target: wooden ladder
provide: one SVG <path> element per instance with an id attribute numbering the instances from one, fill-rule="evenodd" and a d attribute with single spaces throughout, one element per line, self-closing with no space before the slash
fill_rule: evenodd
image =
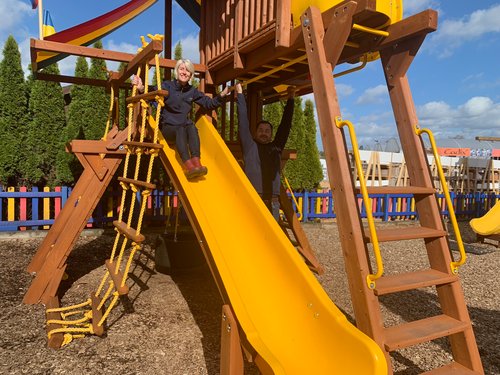
<path id="1" fill-rule="evenodd" d="M 371 51 L 377 50 L 380 54 L 400 138 L 409 174 L 410 187 L 370 187 L 369 193 L 410 193 L 414 195 L 420 224 L 414 227 L 376 230 L 379 242 L 423 239 L 429 260 L 429 268 L 416 271 L 383 276 L 376 281 L 373 290 L 367 282 L 367 276 L 372 273 L 368 244 L 373 240 L 363 226 L 350 168 L 350 163 L 343 132 L 336 124 L 336 120 L 341 116 L 331 69 L 341 60 L 342 51 L 349 36 L 349 32 L 357 3 L 349 0 L 338 7 L 337 16 L 325 26 L 319 9 L 309 7 L 302 15 L 301 24 L 308 59 L 330 182 L 335 202 L 338 226 L 357 326 L 376 341 L 385 353 L 391 375 L 392 371 L 390 352 L 443 337 L 448 337 L 454 360 L 442 367 L 431 370 L 428 374 L 483 374 L 483 369 L 459 279 L 451 270 L 451 257 L 448 239 L 435 194 L 424 148 L 414 129 L 418 123 L 406 74 L 411 62 L 427 33 L 434 31 L 437 26 L 437 15 L 435 11 L 429 10 L 408 18 L 388 27 L 389 36 L 381 39 L 373 46 Z M 417 289 L 435 286 L 442 314 L 390 327 L 384 327 L 379 296 Z M 337 38 L 330 38 L 333 32 Z"/>

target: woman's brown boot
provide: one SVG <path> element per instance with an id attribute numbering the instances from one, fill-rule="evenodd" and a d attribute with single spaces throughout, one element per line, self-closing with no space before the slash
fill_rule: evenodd
<path id="1" fill-rule="evenodd" d="M 205 166 L 201 165 L 201 162 L 199 157 L 193 157 L 190 159 L 195 168 L 196 172 L 198 176 L 203 176 L 207 174 L 208 172 L 208 168 Z"/>
<path id="2" fill-rule="evenodd" d="M 184 162 L 185 174 L 188 180 L 196 177 L 200 174 L 199 173 L 194 164 L 192 160 L 193 159 L 189 159 L 185 161 Z"/>

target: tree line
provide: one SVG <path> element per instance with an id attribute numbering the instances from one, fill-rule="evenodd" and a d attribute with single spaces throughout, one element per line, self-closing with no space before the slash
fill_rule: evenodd
<path id="1" fill-rule="evenodd" d="M 18 44 L 10 35 L 4 46 L 0 69 L 0 186 L 42 186 L 74 185 L 82 171 L 82 167 L 74 155 L 66 152 L 65 147 L 68 142 L 74 139 L 98 140 L 103 137 L 110 104 L 110 99 L 104 88 L 84 85 L 71 85 L 70 90 L 71 100 L 69 104 L 65 103 L 63 89 L 60 83 L 33 79 L 31 72 L 25 79 Z M 292 130 L 286 147 L 297 150 L 297 159 L 288 161 L 284 173 L 293 189 L 311 189 L 316 187 L 323 178 L 316 141 L 316 128 L 313 103 L 307 99 L 303 107 L 301 98 L 296 98 Z M 90 65 L 85 57 L 77 57 L 74 76 L 84 78 L 107 79 L 106 61 L 99 59 L 90 58 Z M 284 105 L 283 101 L 264 106 L 264 118 L 274 124 L 279 124 Z M 60 74 L 57 63 L 44 68 L 41 72 L 51 74 Z M 182 57 L 182 47 L 179 42 L 175 48 L 174 59 Z M 120 108 L 121 123 L 125 124 L 125 108 Z M 93 47 L 102 49 L 102 41 L 97 41 Z"/>

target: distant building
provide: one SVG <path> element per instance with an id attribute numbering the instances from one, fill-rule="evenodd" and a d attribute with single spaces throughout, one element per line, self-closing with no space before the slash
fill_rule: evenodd
<path id="1" fill-rule="evenodd" d="M 439 156 L 445 156 L 466 157 L 482 159 L 488 159 L 492 157 L 496 160 L 500 160 L 500 137 L 476 137 L 476 139 L 464 139 L 458 138 L 440 139 L 436 139 L 437 148 Z M 372 151 L 379 151 L 397 153 L 401 150 L 399 141 L 394 137 L 384 141 L 374 140 L 373 144 L 365 145 L 361 149 Z M 422 137 L 427 153 L 432 153 L 431 147 L 428 137 Z"/>

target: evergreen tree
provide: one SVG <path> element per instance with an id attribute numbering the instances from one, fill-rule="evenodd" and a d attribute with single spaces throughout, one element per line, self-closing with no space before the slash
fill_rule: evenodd
<path id="1" fill-rule="evenodd" d="M 66 123 L 65 119 L 63 91 L 59 83 L 46 81 L 33 81 L 29 104 L 29 107 L 33 117 L 29 124 L 28 140 L 26 145 L 27 155 L 25 178 L 29 184 L 35 184 L 43 186 L 47 184 L 53 186 L 56 182 L 56 164 L 57 154 L 61 147 L 63 147 L 60 137 L 64 130 Z M 59 74 L 59 69 L 55 63 L 42 70 L 42 72 L 50 74 Z"/>
<path id="2" fill-rule="evenodd" d="M 120 88 L 119 95 L 119 101 L 118 99 L 119 105 L 119 128 L 123 129 L 126 125 L 126 123 L 128 120 L 127 116 L 128 116 L 127 104 L 126 103 L 125 90 L 121 89 Z M 127 65 L 127 63 L 123 62 L 121 62 L 119 66 L 118 71 L 121 72 L 125 70 Z M 129 90 L 127 94 L 131 95 L 131 90 Z M 126 82 L 130 82 L 130 78 L 129 77 L 126 81 Z M 116 92 L 115 95 L 116 97 Z"/>
<path id="3" fill-rule="evenodd" d="M 105 91 L 104 87 L 95 87 L 93 86 L 88 88 L 88 100 L 87 98 L 88 107 L 90 111 L 85 119 L 86 123 L 84 129 L 85 139 L 90 140 L 100 140 L 104 134 L 105 127 L 109 109 L 110 100 L 109 96 Z M 92 58 L 89 73 L 89 78 L 107 80 L 107 70 L 106 63 L 104 60 L 96 58 Z M 97 41 L 92 47 L 102 49 L 102 41 Z"/>
<path id="4" fill-rule="evenodd" d="M 300 167 L 303 169 L 303 174 L 304 178 L 302 182 L 302 188 L 309 190 L 317 188 L 323 178 L 322 167 L 320 161 L 318 148 L 316 142 L 316 122 L 314 116 L 314 107 L 311 100 L 306 100 L 304 112 L 304 129 L 305 133 L 304 140 L 304 146 L 302 151 L 304 164 Z"/>
<path id="5" fill-rule="evenodd" d="M 183 51 L 181 42 L 179 41 L 176 45 L 174 49 L 174 60 L 179 60 L 183 58 Z"/>
<path id="6" fill-rule="evenodd" d="M 279 125 L 280 124 L 284 109 L 284 105 L 283 102 L 275 102 L 264 106 L 263 110 L 262 119 L 272 124 L 273 130 L 273 138 Z"/>
<path id="7" fill-rule="evenodd" d="M 89 87 L 84 85 L 73 85 L 71 88 L 71 101 L 68 107 L 67 116 L 67 125 L 61 135 L 61 143 L 64 145 L 74 139 L 85 139 L 84 130 L 86 126 L 88 116 L 91 116 L 91 109 L 88 102 L 89 98 Z M 59 183 L 66 184 L 71 184 L 76 181 L 82 172 L 83 168 L 80 163 L 74 155 L 65 151 L 65 147 L 62 146 L 58 152 L 57 165 L 57 178 Z M 89 69 L 87 60 L 81 56 L 77 58 L 75 69 L 75 77 L 82 78 L 88 77 Z"/>
<path id="8" fill-rule="evenodd" d="M 301 169 L 301 159 L 303 158 L 302 151 L 304 143 L 304 137 L 305 133 L 304 126 L 302 104 L 302 100 L 299 96 L 294 99 L 294 112 L 291 131 L 285 148 L 297 150 L 297 160 L 289 160 L 286 164 L 284 170 L 284 175 L 288 180 L 293 190 L 302 189 L 303 173 Z"/>
<path id="9" fill-rule="evenodd" d="M 7 185 L 16 185 L 22 172 L 20 162 L 23 156 L 24 145 L 26 138 L 28 115 L 28 105 L 24 75 L 21 63 L 21 56 L 19 50 L 18 45 L 13 36 L 9 36 L 5 44 L 3 51 L 3 59 L 0 63 L 0 172 L 0 184 Z"/>

